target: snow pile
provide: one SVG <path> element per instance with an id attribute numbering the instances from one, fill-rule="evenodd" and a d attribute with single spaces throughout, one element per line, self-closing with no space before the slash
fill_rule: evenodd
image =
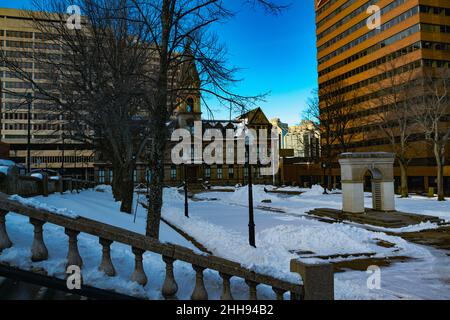
<path id="1" fill-rule="evenodd" d="M 344 224 L 320 224 L 308 226 L 300 227 L 292 225 L 280 225 L 273 228 L 263 230 L 259 234 L 259 241 L 269 244 L 281 246 L 284 250 L 291 251 L 308 251 L 320 256 L 327 256 L 343 254 L 374 254 L 381 257 L 386 256 L 394 256 L 399 254 L 408 254 L 415 255 L 422 254 L 401 238 L 390 236 L 380 232 L 373 232 L 360 228 Z M 395 244 L 394 248 L 386 248 L 376 245 L 381 240 Z"/>
<path id="2" fill-rule="evenodd" d="M 113 193 L 112 192 L 112 186 L 110 185 L 99 185 L 94 188 L 94 191 L 99 192 Z"/>
<path id="3" fill-rule="evenodd" d="M 32 173 L 30 176 L 38 179 L 41 180 L 43 179 L 43 175 L 40 173 Z"/>
<path id="4" fill-rule="evenodd" d="M 5 176 L 8 175 L 9 167 L 7 166 L 0 165 L 0 173 L 4 174 Z"/>
<path id="5" fill-rule="evenodd" d="M 438 224 L 427 221 L 428 222 L 422 222 L 418 224 L 414 225 L 410 225 L 406 227 L 396 228 L 387 228 L 372 226 L 370 226 L 371 229 L 388 232 L 397 233 L 419 232 L 422 231 L 427 230 L 438 229 L 440 226 Z"/>
<path id="6" fill-rule="evenodd" d="M 16 162 L 14 162 L 11 160 L 4 159 L 0 159 L 0 166 L 4 166 L 9 167 L 17 165 L 14 163 Z"/>
<path id="7" fill-rule="evenodd" d="M 307 191 L 301 196 L 318 196 L 323 195 L 324 189 L 322 186 L 318 185 L 313 185 L 311 189 L 304 189 Z"/>
<path id="8" fill-rule="evenodd" d="M 13 201 L 16 201 L 27 206 L 30 206 L 34 208 L 45 210 L 58 215 L 65 216 L 71 218 L 78 218 L 78 215 L 73 212 L 73 211 L 66 208 L 61 208 L 52 206 L 45 203 L 41 202 L 34 198 L 24 198 L 18 195 L 13 195 L 8 198 Z"/>
<path id="9" fill-rule="evenodd" d="M 236 188 L 235 192 L 229 194 L 228 200 L 232 203 L 240 204 L 244 205 L 248 205 L 248 186 L 243 186 L 245 187 Z M 255 204 L 260 204 L 264 200 L 269 200 L 274 201 L 279 199 L 276 196 L 266 193 L 263 185 L 254 185 L 252 189 L 253 189 L 253 200 Z"/>

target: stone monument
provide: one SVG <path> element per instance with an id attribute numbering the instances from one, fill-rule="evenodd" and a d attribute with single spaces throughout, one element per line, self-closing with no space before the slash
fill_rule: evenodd
<path id="1" fill-rule="evenodd" d="M 343 198 L 343 211 L 351 213 L 365 213 L 364 198 L 364 178 L 367 172 L 371 173 L 372 181 L 373 205 L 373 209 L 377 211 L 395 211 L 394 188 L 394 167 L 395 155 L 391 153 L 379 152 L 371 153 L 345 153 L 340 155 L 339 161 L 341 168 L 341 178 Z"/>

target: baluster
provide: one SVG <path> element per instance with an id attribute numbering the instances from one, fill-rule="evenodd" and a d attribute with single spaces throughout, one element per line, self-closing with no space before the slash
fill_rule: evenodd
<path id="1" fill-rule="evenodd" d="M 67 261 L 67 267 L 73 265 L 79 266 L 81 269 L 83 265 L 83 262 L 78 249 L 78 244 L 77 237 L 80 232 L 66 228 L 65 231 L 66 234 L 69 238 L 69 245 Z"/>
<path id="2" fill-rule="evenodd" d="M 291 291 L 290 296 L 290 300 L 301 300 L 301 296 L 300 295 L 296 293 Z"/>
<path id="3" fill-rule="evenodd" d="M 8 213 L 8 211 L 0 211 L 0 252 L 1 254 L 2 250 L 9 248 L 12 246 L 12 243 L 9 238 L 7 233 L 6 226 L 6 221 L 5 217 Z"/>
<path id="4" fill-rule="evenodd" d="M 278 301 L 279 300 L 284 300 L 284 295 L 286 291 L 286 290 L 281 289 L 273 287 L 272 288 L 272 289 L 275 293 Z"/>
<path id="5" fill-rule="evenodd" d="M 221 296 L 221 300 L 233 300 L 233 295 L 232 297 L 231 289 L 230 280 L 232 276 L 223 273 L 219 273 L 219 274 L 223 280 L 223 290 Z"/>
<path id="6" fill-rule="evenodd" d="M 111 259 L 110 252 L 110 247 L 113 241 L 108 240 L 100 237 L 99 242 L 102 246 L 102 258 L 101 263 L 98 269 L 100 271 L 113 278 L 116 274 L 116 272 Z"/>
<path id="7" fill-rule="evenodd" d="M 43 235 L 43 226 L 46 222 L 31 218 L 30 217 L 30 222 L 34 227 L 34 238 L 31 251 L 32 255 L 31 259 L 34 263 L 35 262 L 43 261 L 48 259 L 48 250 L 44 242 Z"/>
<path id="8" fill-rule="evenodd" d="M 162 295 L 167 299 L 173 298 L 175 297 L 178 290 L 178 286 L 175 280 L 173 270 L 173 264 L 175 260 L 175 259 L 166 256 L 162 256 L 163 260 L 166 264 L 166 275 L 162 290 Z"/>
<path id="9" fill-rule="evenodd" d="M 133 246 L 132 251 L 135 256 L 135 268 L 134 272 L 131 277 L 131 280 L 143 286 L 147 284 L 148 280 L 143 268 L 143 255 L 145 251 L 141 249 L 135 248 Z"/>
<path id="10" fill-rule="evenodd" d="M 249 300 L 257 300 L 257 289 L 258 283 L 255 282 L 250 280 L 245 280 L 245 281 L 249 288 Z"/>
<path id="11" fill-rule="evenodd" d="M 195 270 L 196 274 L 196 281 L 194 290 L 191 296 L 191 300 L 208 300 L 208 294 L 204 285 L 203 270 L 204 272 L 205 268 L 199 266 L 193 265 L 193 269 Z"/>

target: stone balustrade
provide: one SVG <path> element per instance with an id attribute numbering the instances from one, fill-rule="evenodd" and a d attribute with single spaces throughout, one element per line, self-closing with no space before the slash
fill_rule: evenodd
<path id="1" fill-rule="evenodd" d="M 33 261 L 41 261 L 49 259 L 49 254 L 44 242 L 43 233 L 43 228 L 44 223 L 54 224 L 65 228 L 65 233 L 68 237 L 68 246 L 67 265 L 83 266 L 83 262 L 79 252 L 77 238 L 80 233 L 84 233 L 97 236 L 102 247 L 102 259 L 98 269 L 113 278 L 116 273 L 110 254 L 111 243 L 116 242 L 129 245 L 135 257 L 135 264 L 131 279 L 144 287 L 149 281 L 143 267 L 143 253 L 150 252 L 160 254 L 166 266 L 165 279 L 161 290 L 162 296 L 168 299 L 176 298 L 178 287 L 173 270 L 175 261 L 181 261 L 191 264 L 196 275 L 195 280 L 195 287 L 190 298 L 194 300 L 208 300 L 208 294 L 204 282 L 204 271 L 208 269 L 217 271 L 223 280 L 221 299 L 226 300 L 233 300 L 230 278 L 235 277 L 244 279 L 249 289 L 249 299 L 257 300 L 257 286 L 261 284 L 271 286 L 278 300 L 283 300 L 285 293 L 289 292 L 292 300 L 300 300 L 306 297 L 325 299 L 333 299 L 333 273 L 332 268 L 310 266 L 307 273 L 298 265 L 303 265 L 297 261 L 292 261 L 291 271 L 300 273 L 307 287 L 300 283 L 292 283 L 269 276 L 257 273 L 243 267 L 237 263 L 211 255 L 199 255 L 189 249 L 173 244 L 161 243 L 143 235 L 88 219 L 79 217 L 75 219 L 55 214 L 44 210 L 38 209 L 10 200 L 7 195 L 0 193 L 0 253 L 13 245 L 9 238 L 6 227 L 5 216 L 11 212 L 29 217 L 31 223 L 34 227 L 34 241 L 31 249 Z M 313 292 L 304 292 L 309 289 L 314 290 L 325 290 L 324 294 Z M 306 279 L 309 274 L 313 275 L 314 280 Z M 326 284 L 322 283 L 322 279 L 326 279 Z M 318 270 L 318 272 L 311 272 L 311 270 Z M 327 273 L 321 276 L 321 272 Z"/>

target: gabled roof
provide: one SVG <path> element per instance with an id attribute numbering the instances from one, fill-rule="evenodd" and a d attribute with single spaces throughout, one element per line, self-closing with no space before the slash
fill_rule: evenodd
<path id="1" fill-rule="evenodd" d="M 247 123 L 250 124 L 270 124 L 270 123 L 266 116 L 260 107 L 257 108 L 249 111 L 243 114 L 236 119 L 240 120 L 244 120 L 247 119 Z"/>

